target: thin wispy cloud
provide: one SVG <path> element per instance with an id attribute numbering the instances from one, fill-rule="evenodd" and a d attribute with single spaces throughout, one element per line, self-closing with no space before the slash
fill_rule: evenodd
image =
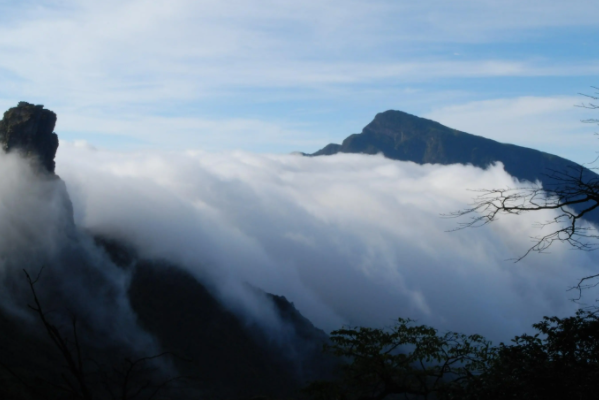
<path id="1" fill-rule="evenodd" d="M 298 3 L 274 0 L 218 2 L 177 0 L 164 2 L 142 0 L 94 2 L 90 1 L 11 1 L 0 3 L 0 82 L 3 88 L 0 104 L 13 105 L 20 100 L 42 103 L 64 115 L 78 115 L 79 124 L 69 123 L 69 138 L 99 140 L 94 120 L 99 113 L 107 122 L 156 117 L 172 118 L 171 132 L 178 132 L 181 138 L 194 139 L 186 129 L 189 119 L 220 121 L 258 120 L 249 136 L 260 137 L 261 125 L 295 126 L 305 123 L 323 135 L 340 139 L 350 133 L 340 128 L 348 116 L 362 118 L 362 126 L 377 112 L 396 107 L 417 114 L 460 103 L 509 97 L 561 95 L 582 91 L 581 80 L 590 85 L 599 72 L 599 62 L 585 38 L 592 37 L 599 14 L 592 1 L 559 2 L 431 1 L 306 1 Z M 253 149 L 261 146 L 236 143 L 222 147 Z M 285 128 L 281 138 L 291 137 L 294 130 Z M 285 151 L 298 150 L 290 139 Z M 406 94 L 406 88 L 417 88 L 417 94 Z M 521 79 L 534 82 L 523 89 Z M 337 129 L 326 133 L 324 128 L 337 125 Z M 577 83 L 568 85 L 564 82 L 575 79 Z"/>

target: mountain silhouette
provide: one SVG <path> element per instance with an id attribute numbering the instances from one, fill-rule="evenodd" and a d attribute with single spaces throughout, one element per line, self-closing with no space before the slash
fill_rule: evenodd
<path id="1" fill-rule="evenodd" d="M 373 121 L 366 126 L 361 133 L 348 136 L 341 144 L 330 144 L 310 156 L 330 155 L 338 153 L 353 153 L 376 154 L 381 153 L 387 158 L 404 161 L 410 161 L 420 164 L 462 164 L 485 168 L 496 162 L 502 162 L 507 173 L 518 179 L 533 182 L 537 180 L 544 184 L 553 183 L 548 176 L 553 171 L 562 171 L 572 168 L 579 169 L 579 165 L 571 161 L 552 154 L 516 145 L 502 143 L 447 127 L 437 122 L 399 111 L 390 110 L 376 115 Z"/>

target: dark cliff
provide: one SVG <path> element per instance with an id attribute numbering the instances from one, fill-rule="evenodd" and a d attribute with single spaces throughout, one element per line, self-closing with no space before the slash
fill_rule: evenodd
<path id="1" fill-rule="evenodd" d="M 58 137 L 54 131 L 57 118 L 55 113 L 49 110 L 44 109 L 42 105 L 35 105 L 25 102 L 19 102 L 18 106 L 10 109 L 4 113 L 4 117 L 0 122 L 0 144 L 5 152 L 19 151 L 26 157 L 34 158 L 44 170 L 54 174 L 55 166 L 54 158 L 59 144 Z"/>

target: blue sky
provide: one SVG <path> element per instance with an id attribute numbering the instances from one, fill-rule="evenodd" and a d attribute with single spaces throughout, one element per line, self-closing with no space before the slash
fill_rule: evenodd
<path id="1" fill-rule="evenodd" d="M 599 8 L 593 0 L 498 1 L 470 0 L 387 1 L 325 0 L 284 1 L 280 0 L 217 1 L 211 0 L 128 1 L 48 0 L 0 0 L 0 107 L 4 110 L 22 100 L 46 105 L 60 116 L 56 131 L 64 141 L 84 140 L 95 146 L 121 150 L 162 149 L 243 150 L 264 153 L 311 152 L 359 131 L 379 112 L 393 108 L 433 119 L 452 127 L 501 141 L 537 148 L 582 162 L 592 161 L 599 149 L 594 126 L 580 123 L 581 119 L 597 117 L 597 112 L 574 107 L 586 100 L 578 93 L 593 93 L 591 86 L 599 84 L 598 32 Z"/>

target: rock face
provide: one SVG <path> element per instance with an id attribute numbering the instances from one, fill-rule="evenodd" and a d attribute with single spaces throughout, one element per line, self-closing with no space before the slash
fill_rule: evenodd
<path id="1" fill-rule="evenodd" d="M 54 174 L 55 166 L 54 158 L 59 144 L 57 135 L 53 132 L 57 118 L 55 113 L 49 110 L 44 109 L 42 105 L 35 105 L 25 102 L 19 102 L 18 106 L 10 109 L 4 113 L 4 117 L 0 122 L 0 145 L 5 152 L 18 151 L 22 153 L 26 157 L 35 159 L 43 169 Z"/>

